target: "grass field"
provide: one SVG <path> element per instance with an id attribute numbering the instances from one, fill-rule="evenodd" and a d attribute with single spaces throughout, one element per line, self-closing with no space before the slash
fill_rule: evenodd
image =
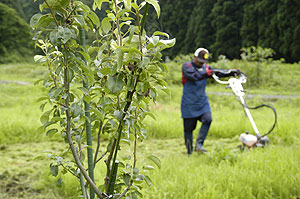
<path id="1" fill-rule="evenodd" d="M 273 133 L 269 136 L 271 143 L 267 148 L 241 152 L 236 148 L 239 144 L 238 135 L 248 130 L 252 132 L 250 124 L 243 111 L 241 106 L 233 95 L 218 95 L 217 92 L 231 92 L 222 85 L 214 84 L 209 85 L 207 89 L 213 114 L 213 122 L 205 146 L 209 151 L 207 155 L 194 153 L 188 158 L 183 142 L 182 121 L 180 117 L 180 102 L 182 87 L 176 83 L 170 85 L 172 96 L 162 95 L 159 101 L 150 107 L 156 116 L 156 121 L 149 117 L 145 121 L 147 125 L 147 139 L 138 145 L 138 163 L 145 161 L 146 156 L 153 154 L 160 158 L 162 164 L 161 169 L 156 169 L 150 173 L 153 185 L 143 190 L 144 198 L 149 199 L 163 198 L 167 199 L 234 198 L 300 198 L 300 133 L 300 101 L 300 97 L 276 99 L 271 98 L 265 99 L 259 94 L 267 94 L 300 95 L 300 81 L 292 75 L 292 71 L 298 75 L 299 65 L 283 65 L 289 72 L 281 77 L 287 84 L 278 84 L 274 87 L 251 88 L 249 92 L 259 95 L 252 98 L 247 98 L 248 105 L 254 106 L 263 103 L 270 104 L 276 108 L 278 117 L 278 123 Z M 43 69 L 33 64 L 19 64 L 17 65 L 0 65 L 0 70 L 5 72 L 0 74 L 0 114 L 0 198 L 79 198 L 80 193 L 77 187 L 77 181 L 70 175 L 65 175 L 62 187 L 57 187 L 56 182 L 59 177 L 51 177 L 49 169 L 50 160 L 44 150 L 59 151 L 65 146 L 56 139 L 50 139 L 38 131 L 40 124 L 39 119 L 41 112 L 35 100 L 44 92 L 41 88 L 32 84 L 43 74 Z M 267 109 L 260 109 L 251 112 L 258 126 L 262 133 L 268 131 L 272 124 L 274 119 L 273 113 Z M 96 176 L 100 183 L 103 179 L 103 168 L 99 167 L 96 172 Z M 226 64 L 237 65 L 234 62 Z M 173 75 L 178 77 L 178 72 Z M 276 73 L 275 78 L 280 75 Z"/>

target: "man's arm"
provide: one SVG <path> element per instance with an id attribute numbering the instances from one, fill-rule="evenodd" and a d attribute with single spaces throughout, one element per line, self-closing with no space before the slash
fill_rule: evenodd
<path id="1" fill-rule="evenodd" d="M 208 78 L 209 76 L 206 72 L 206 70 L 202 67 L 198 69 L 196 69 L 193 67 L 189 67 L 187 63 L 184 63 L 182 67 L 182 71 L 184 76 L 186 79 L 196 81 L 201 80 L 205 78 Z"/>

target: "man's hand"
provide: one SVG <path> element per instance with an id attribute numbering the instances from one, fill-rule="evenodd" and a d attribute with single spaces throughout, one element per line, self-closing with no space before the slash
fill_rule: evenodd
<path id="1" fill-rule="evenodd" d="M 213 76 L 211 75 L 214 74 L 214 71 L 210 69 L 211 68 L 207 65 L 205 66 L 206 70 L 206 74 L 209 76 Z"/>
<path id="2" fill-rule="evenodd" d="M 235 69 L 233 70 L 234 76 L 239 76 L 243 73 L 238 69 Z"/>

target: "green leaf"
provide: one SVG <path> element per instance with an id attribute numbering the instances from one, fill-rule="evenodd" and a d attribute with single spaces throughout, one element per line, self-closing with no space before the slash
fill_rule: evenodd
<path id="1" fill-rule="evenodd" d="M 87 62 L 90 62 L 90 55 L 87 53 L 82 51 L 78 52 L 82 55 Z"/>
<path id="2" fill-rule="evenodd" d="M 126 139 L 121 139 L 120 142 L 126 143 L 129 147 L 131 142 L 129 141 L 131 140 Z"/>
<path id="3" fill-rule="evenodd" d="M 147 66 L 149 64 L 150 60 L 151 59 L 147 57 L 143 57 L 143 59 L 141 63 L 141 66 L 142 68 Z"/>
<path id="4" fill-rule="evenodd" d="M 96 1 L 98 0 L 95 0 L 93 4 L 92 9 L 95 10 L 97 9 L 97 6 Z M 99 8 L 99 10 L 100 10 L 100 9 Z"/>
<path id="5" fill-rule="evenodd" d="M 53 90 L 48 94 L 51 99 L 56 99 L 61 93 L 64 89 L 65 88 L 61 87 Z"/>
<path id="6" fill-rule="evenodd" d="M 58 165 L 53 165 L 51 162 L 50 167 L 50 171 L 52 175 L 56 177 L 58 175 L 58 171 L 59 171 Z"/>
<path id="7" fill-rule="evenodd" d="M 124 176 L 123 174 L 123 180 L 126 186 L 127 185 L 128 186 L 130 182 L 131 176 L 129 174 L 125 174 Z"/>
<path id="8" fill-rule="evenodd" d="M 72 37 L 72 33 L 70 29 L 68 28 L 64 28 L 63 41 L 64 44 L 68 42 Z"/>
<path id="9" fill-rule="evenodd" d="M 152 166 L 148 165 L 149 166 L 143 166 L 143 170 L 154 170 L 156 169 Z"/>
<path id="10" fill-rule="evenodd" d="M 159 19 L 160 13 L 160 7 L 157 0 L 146 0 L 144 1 L 152 5 L 156 11 L 158 17 Z"/>
<path id="11" fill-rule="evenodd" d="M 166 33 L 158 31 L 155 31 L 153 34 L 153 36 L 161 35 L 167 37 L 169 40 L 169 35 Z"/>
<path id="12" fill-rule="evenodd" d="M 100 25 L 100 21 L 98 17 L 94 12 L 90 12 L 88 15 L 88 17 L 92 22 L 95 26 L 96 24 L 96 27 L 99 27 Z"/>
<path id="13" fill-rule="evenodd" d="M 44 131 L 48 126 L 49 126 L 56 123 L 57 122 L 55 122 L 51 120 L 52 121 L 46 122 L 43 126 Z M 48 133 L 48 132 L 47 131 L 47 133 Z M 48 135 L 47 134 L 47 136 L 48 136 Z"/>
<path id="14" fill-rule="evenodd" d="M 77 117 L 81 112 L 82 111 L 81 106 L 77 103 L 73 103 L 72 105 L 71 103 L 70 109 L 73 117 Z"/>
<path id="15" fill-rule="evenodd" d="M 137 29 L 136 26 L 130 26 L 130 31 L 128 39 L 128 43 L 131 43 L 131 41 L 133 37 L 135 30 Z"/>
<path id="16" fill-rule="evenodd" d="M 169 88 L 162 88 L 164 89 L 160 89 L 168 95 L 171 96 L 171 92 Z"/>
<path id="17" fill-rule="evenodd" d="M 79 15 L 75 17 L 74 16 L 75 21 L 82 27 L 86 24 L 85 23 L 83 16 Z"/>
<path id="18" fill-rule="evenodd" d="M 161 162 L 159 158 L 153 155 L 146 157 L 158 166 L 158 168 L 161 168 Z"/>
<path id="19" fill-rule="evenodd" d="M 63 183 L 63 179 L 61 178 L 59 178 L 56 183 L 57 188 L 58 187 L 62 187 Z"/>
<path id="20" fill-rule="evenodd" d="M 83 87 L 78 87 L 78 89 L 79 89 L 83 92 L 85 96 L 89 96 L 89 90 L 87 88 Z"/>
<path id="21" fill-rule="evenodd" d="M 110 19 L 107 17 L 106 17 L 102 20 L 102 24 L 101 22 L 102 26 L 101 27 L 105 34 L 106 32 L 106 35 L 109 31 L 110 33 L 111 27 Z"/>
<path id="22" fill-rule="evenodd" d="M 101 6 L 103 2 L 109 2 L 109 0 L 95 0 L 95 3 L 99 10 L 101 10 Z"/>
<path id="23" fill-rule="evenodd" d="M 121 48 L 117 48 L 116 50 L 117 60 L 117 68 L 121 69 L 120 68 L 122 67 L 123 61 L 123 53 Z"/>
<path id="24" fill-rule="evenodd" d="M 69 83 L 71 83 L 75 75 L 74 72 L 71 68 L 68 68 L 67 71 L 67 79 Z"/>
<path id="25" fill-rule="evenodd" d="M 168 48 L 169 48 L 175 45 L 176 41 L 176 39 L 174 38 L 170 40 L 160 40 L 159 42 L 163 44 Z"/>
<path id="26" fill-rule="evenodd" d="M 51 22 L 55 21 L 54 20 L 50 14 L 48 14 L 41 16 L 41 18 L 39 20 L 37 25 L 35 26 L 39 27 L 44 28 L 49 26 Z"/>
<path id="27" fill-rule="evenodd" d="M 105 49 L 107 49 L 108 43 L 106 42 L 104 43 L 103 43 L 99 49 L 97 57 L 100 61 L 101 60 L 103 59 L 102 54 Z"/>
<path id="28" fill-rule="evenodd" d="M 104 118 L 103 114 L 99 111 L 99 110 L 92 107 L 91 106 L 91 111 L 95 113 L 93 114 L 96 114 L 102 121 Z"/>
<path id="29" fill-rule="evenodd" d="M 101 74 L 105 76 L 106 75 L 108 75 L 111 71 L 111 69 L 109 68 L 101 68 L 100 70 Z"/>
<path id="30" fill-rule="evenodd" d="M 50 120 L 54 122 L 60 121 L 58 122 L 64 122 L 64 119 L 60 117 L 54 117 Z"/>
<path id="31" fill-rule="evenodd" d="M 35 101 L 38 102 L 40 102 L 46 100 L 50 99 L 49 98 L 48 96 L 43 96 L 39 98 Z"/>
<path id="32" fill-rule="evenodd" d="M 58 29 L 58 38 L 63 38 L 64 36 L 64 28 L 61 26 L 59 26 Z"/>
<path id="33" fill-rule="evenodd" d="M 92 100 L 93 99 L 89 96 L 83 96 L 83 100 L 87 103 L 90 103 Z"/>
<path id="34" fill-rule="evenodd" d="M 124 0 L 124 4 L 126 9 L 131 10 L 131 0 Z"/>
<path id="35" fill-rule="evenodd" d="M 56 129 L 51 129 L 46 132 L 46 136 L 51 137 L 49 138 L 53 137 L 54 134 L 58 132 L 58 130 Z"/>
<path id="36" fill-rule="evenodd" d="M 38 61 L 42 63 L 43 62 L 47 60 L 46 57 L 46 56 L 39 55 L 35 55 L 34 57 L 34 61 L 37 62 L 38 62 Z"/>
<path id="37" fill-rule="evenodd" d="M 30 25 L 33 29 L 37 28 L 37 25 L 39 21 L 42 16 L 43 15 L 39 13 L 34 15 L 33 15 L 30 20 Z"/>
<path id="38" fill-rule="evenodd" d="M 124 78 L 123 74 L 120 73 L 120 74 L 114 76 L 110 76 L 108 80 L 108 87 L 111 92 L 115 94 L 118 94 L 122 89 L 124 85 L 124 81 L 123 78 Z"/>
<path id="39" fill-rule="evenodd" d="M 158 84 L 164 87 L 167 87 L 167 83 L 163 80 L 162 79 L 158 79 L 157 82 Z"/>
<path id="40" fill-rule="evenodd" d="M 153 185 L 151 180 L 150 177 L 145 175 L 144 178 L 146 183 L 149 187 L 153 187 L 151 186 Z"/>
<path id="41" fill-rule="evenodd" d="M 50 32 L 49 38 L 52 44 L 56 44 L 57 42 L 58 35 L 57 30 L 52 30 L 54 31 Z"/>
<path id="42" fill-rule="evenodd" d="M 139 169 L 138 168 L 134 168 L 133 170 L 133 174 L 136 175 L 140 174 L 139 173 Z"/>
<path id="43" fill-rule="evenodd" d="M 155 120 L 156 120 L 156 118 L 154 114 L 150 112 L 146 112 L 143 114 L 148 115 Z"/>
<path id="44" fill-rule="evenodd" d="M 53 109 L 50 110 L 45 112 L 44 112 L 40 118 L 41 123 L 44 124 L 49 121 L 49 116 Z"/>
<path id="45" fill-rule="evenodd" d="M 40 110 L 43 111 L 44 111 L 44 109 L 45 105 L 49 102 L 46 102 L 40 105 Z"/>
<path id="46" fill-rule="evenodd" d="M 131 3 L 131 5 L 136 11 L 139 10 L 139 6 L 135 3 Z"/>

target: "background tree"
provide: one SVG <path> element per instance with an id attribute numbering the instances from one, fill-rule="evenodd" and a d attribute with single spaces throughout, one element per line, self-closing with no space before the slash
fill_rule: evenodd
<path id="1" fill-rule="evenodd" d="M 228 0 L 220 1 L 216 2 L 211 12 L 212 24 L 215 35 L 215 42 L 210 46 L 211 50 L 214 54 L 215 60 L 220 54 L 224 55 L 230 59 L 239 57 L 241 47 L 240 29 L 242 20 L 242 10 L 240 9 L 244 5 L 238 0 L 234 1 Z"/>
<path id="2" fill-rule="evenodd" d="M 32 50 L 33 46 L 32 37 L 32 33 L 30 27 L 17 13 L 14 9 L 4 4 L 0 3 L 0 59 L 0 63 L 13 62 L 19 61 L 24 57 L 31 55 Z"/>
<path id="3" fill-rule="evenodd" d="M 196 0 L 184 1 L 180 1 L 166 0 L 160 2 L 161 4 L 162 16 L 161 14 L 160 23 L 161 31 L 167 32 L 170 36 L 172 38 L 176 38 L 176 43 L 174 47 L 170 49 L 166 50 L 167 51 L 163 54 L 170 56 L 168 57 L 173 57 L 178 54 L 183 53 L 189 53 L 186 50 L 185 45 L 186 47 L 185 41 L 186 33 L 189 29 L 188 24 L 189 19 L 193 17 L 192 13 L 194 8 L 197 1 Z"/>
<path id="4" fill-rule="evenodd" d="M 193 10 L 191 17 L 189 17 L 188 25 L 186 35 L 184 39 L 183 48 L 183 52 L 186 53 L 191 53 L 192 50 L 200 46 L 203 46 L 209 49 L 211 48 L 211 46 L 215 41 L 215 32 L 212 26 L 212 23 L 213 19 L 211 15 L 211 11 L 214 5 L 217 1 L 215 0 L 198 0 L 195 7 Z"/>

